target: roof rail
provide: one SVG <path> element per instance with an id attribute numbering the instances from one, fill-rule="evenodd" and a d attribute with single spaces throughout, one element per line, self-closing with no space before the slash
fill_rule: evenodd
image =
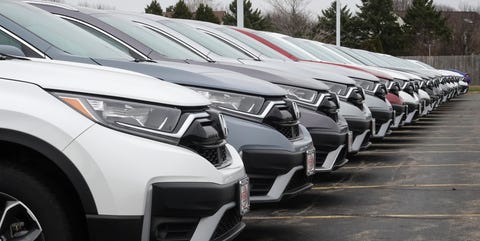
<path id="1" fill-rule="evenodd" d="M 66 4 L 53 2 L 30 0 L 25 0 L 22 2 L 28 3 L 44 5 L 58 7 L 68 10 L 76 11 L 80 11 L 78 9 Z"/>

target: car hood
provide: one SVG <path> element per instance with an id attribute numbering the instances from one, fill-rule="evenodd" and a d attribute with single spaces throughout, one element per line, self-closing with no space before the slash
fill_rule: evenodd
<path id="1" fill-rule="evenodd" d="M 137 72 L 155 77 L 167 81 L 182 85 L 203 88 L 222 90 L 232 92 L 236 92 L 267 97 L 277 97 L 286 95 L 286 91 L 275 85 L 268 82 L 238 73 L 216 68 L 177 62 L 159 61 L 154 63 L 146 62 L 139 63 L 123 61 L 96 59 L 94 60 L 101 65 L 120 68 Z"/>
<path id="2" fill-rule="evenodd" d="M 326 68 L 312 68 L 312 66 L 313 65 L 304 65 L 303 63 L 293 62 L 278 62 L 256 61 L 248 61 L 242 60 L 245 64 L 249 65 L 265 67 L 273 69 L 279 71 L 290 71 L 293 73 L 299 73 L 298 76 L 306 76 L 306 78 L 318 80 L 323 81 L 327 81 L 353 85 L 357 83 L 347 76 L 335 73 L 334 70 Z M 317 67 L 318 64 L 314 64 L 313 67 Z"/>
<path id="3" fill-rule="evenodd" d="M 340 66 L 336 64 L 326 63 L 322 62 L 318 62 L 302 61 L 303 62 L 298 62 L 298 64 L 306 65 L 310 68 L 312 68 L 320 70 L 332 72 L 352 78 L 363 79 L 378 82 L 379 80 L 377 77 L 364 71 L 356 69 L 351 68 L 353 67 Z"/>
<path id="4" fill-rule="evenodd" d="M 86 64 L 59 61 L 32 59 L 31 61 L 27 60 L 12 60 L 0 61 L 0 78 L 26 82 L 34 84 L 46 89 L 53 90 L 109 96 L 177 106 L 203 106 L 211 104 L 206 98 L 187 88 L 153 78 L 149 76 L 127 71 L 117 69 Z"/>
<path id="5" fill-rule="evenodd" d="M 314 79 L 309 75 L 302 73 L 301 70 L 294 68 L 275 69 L 272 65 L 257 61 L 252 61 L 251 64 L 236 64 L 220 62 L 216 62 L 214 66 L 220 68 L 229 70 L 247 75 L 253 77 L 261 79 L 276 84 L 293 86 L 315 90 L 321 91 L 325 91 L 329 90 L 329 87 L 321 82 Z M 200 63 L 203 65 L 207 65 L 212 63 Z"/>

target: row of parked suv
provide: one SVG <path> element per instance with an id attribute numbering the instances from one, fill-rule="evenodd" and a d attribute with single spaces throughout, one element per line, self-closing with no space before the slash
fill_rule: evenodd
<path id="1" fill-rule="evenodd" d="M 0 141 L 2 148 L 0 159 L 0 240 L 92 241 L 121 240 L 163 241 L 172 240 L 232 240 L 246 227 L 241 218 L 250 209 L 250 203 L 277 202 L 312 188 L 311 177 L 317 173 L 333 171 L 348 163 L 348 157 L 368 148 L 372 140 L 380 140 L 401 126 L 414 123 L 417 119 L 428 114 L 442 103 L 468 91 L 468 85 L 458 73 L 433 68 L 423 63 L 360 50 L 344 48 L 272 33 L 256 31 L 187 20 L 175 20 L 153 15 L 83 9 L 48 2 L 0 0 Z"/>

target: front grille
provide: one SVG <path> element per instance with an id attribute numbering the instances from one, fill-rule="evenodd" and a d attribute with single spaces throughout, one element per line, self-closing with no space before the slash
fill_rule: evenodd
<path id="1" fill-rule="evenodd" d="M 337 100 L 334 94 L 328 94 L 323 100 L 320 105 L 319 107 L 319 111 L 323 112 L 323 113 L 331 118 L 336 122 L 338 121 L 338 115 L 339 103 L 337 103 Z"/>
<path id="2" fill-rule="evenodd" d="M 198 220 L 193 219 L 179 220 L 180 219 L 174 220 L 175 219 L 156 222 L 154 218 L 155 222 L 151 225 L 154 225 L 153 234 L 150 240 L 159 241 L 186 241 L 191 240 L 197 226 Z"/>
<path id="3" fill-rule="evenodd" d="M 207 148 L 209 147 L 195 146 L 193 147 L 196 152 L 200 155 L 206 159 L 216 167 L 220 167 L 224 165 L 224 164 L 227 160 L 227 156 L 226 149 L 225 145 L 223 145 L 219 147 Z"/>
<path id="4" fill-rule="evenodd" d="M 354 88 L 354 89 L 351 94 L 348 98 L 347 101 L 352 104 L 361 109 L 362 111 L 363 109 L 363 105 L 365 97 L 364 96 L 362 91 L 358 88 Z"/>
<path id="5" fill-rule="evenodd" d="M 274 176 L 271 177 L 250 177 L 249 181 L 250 183 L 250 190 L 251 196 L 266 196 L 272 187 L 275 180 Z"/>
<path id="6" fill-rule="evenodd" d="M 296 125 L 286 126 L 278 125 L 278 127 L 276 129 L 286 137 L 289 139 L 295 139 L 299 137 L 300 133 L 298 124 L 294 124 Z"/>
<path id="7" fill-rule="evenodd" d="M 227 166 L 230 163 L 231 159 L 227 153 L 226 143 L 224 133 L 219 115 L 213 111 L 209 111 L 210 116 L 207 118 L 203 118 L 195 119 L 180 141 L 180 145 L 190 149 L 206 159 L 213 165 L 218 168 L 222 168 Z"/>
<path id="8" fill-rule="evenodd" d="M 305 171 L 304 169 L 297 171 L 292 177 L 288 185 L 285 190 L 285 193 L 293 193 L 302 188 L 309 183 L 308 177 L 306 176 Z"/>
<path id="9" fill-rule="evenodd" d="M 241 224 L 242 217 L 239 212 L 236 208 L 231 208 L 225 212 L 216 229 L 213 234 L 211 239 L 212 241 L 223 240 L 229 236 L 237 230 L 237 229 Z"/>
<path id="10" fill-rule="evenodd" d="M 296 116 L 295 112 L 295 106 L 297 105 L 287 100 L 285 104 L 275 105 L 267 115 L 264 120 L 264 123 L 274 128 L 279 131 L 283 135 L 289 139 L 298 139 L 300 136 L 299 122 L 298 121 L 299 116 Z"/>

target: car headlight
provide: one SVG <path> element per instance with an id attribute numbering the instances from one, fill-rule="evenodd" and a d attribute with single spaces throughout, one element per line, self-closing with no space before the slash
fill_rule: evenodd
<path id="1" fill-rule="evenodd" d="M 241 94 L 221 91 L 213 90 L 209 89 L 191 88 L 193 89 L 207 98 L 212 102 L 212 106 L 223 109 L 255 115 L 259 113 L 264 103 L 264 98 L 260 97 Z"/>
<path id="2" fill-rule="evenodd" d="M 76 94 L 58 93 L 53 93 L 58 98 L 88 118 L 96 122 L 106 126 L 131 132 L 133 131 L 151 134 L 167 134 L 172 133 L 175 129 L 182 113 L 180 109 L 169 107 L 142 103 L 103 97 L 92 96 Z"/>
<path id="3" fill-rule="evenodd" d="M 318 92 L 313 90 L 295 87 L 283 85 L 278 85 L 287 91 L 287 97 L 293 100 L 304 102 L 310 104 L 315 104 L 316 100 L 317 100 Z"/>
<path id="4" fill-rule="evenodd" d="M 355 81 L 359 86 L 365 90 L 370 91 L 372 91 L 371 92 L 375 90 L 377 83 L 376 83 L 372 81 L 367 80 L 359 79 L 354 78 Z"/>
<path id="5" fill-rule="evenodd" d="M 346 96 L 348 91 L 348 86 L 344 84 L 335 83 L 331 82 L 324 82 L 326 85 L 330 87 L 330 91 L 340 96 Z"/>

